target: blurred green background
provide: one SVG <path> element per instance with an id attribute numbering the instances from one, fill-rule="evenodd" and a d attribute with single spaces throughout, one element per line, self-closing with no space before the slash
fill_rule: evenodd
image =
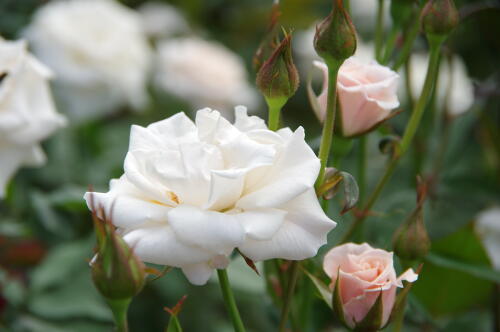
<path id="1" fill-rule="evenodd" d="M 482 210 L 500 202 L 500 37 L 500 1 L 456 0 L 464 19 L 447 44 L 447 49 L 462 56 L 475 86 L 476 98 L 471 110 L 451 123 L 450 138 L 444 154 L 437 150 L 442 136 L 440 129 L 432 127 L 418 136 L 420 147 L 406 156 L 374 209 L 378 213 L 368 220 L 366 234 L 368 240 L 379 247 L 390 249 L 392 233 L 415 206 L 415 172 L 436 177 L 425 218 L 433 244 L 421 278 L 415 285 L 408 309 L 406 331 L 491 331 L 500 318 L 494 308 L 500 301 L 496 288 L 500 280 L 500 274 L 494 271 L 474 228 L 474 218 Z M 151 102 L 145 114 L 130 114 L 127 110 L 106 118 L 61 130 L 43 144 L 49 161 L 43 168 L 20 170 L 10 184 L 7 198 L 0 203 L 0 331 L 108 331 L 112 330 L 111 313 L 92 285 L 88 263 L 92 256 L 94 241 L 91 219 L 82 197 L 90 183 L 98 191 L 107 189 L 108 181 L 121 175 L 131 124 L 147 125 L 190 107 L 181 101 L 158 93 L 151 89 Z M 202 287 L 191 286 L 178 270 L 174 270 L 161 279 L 151 282 L 133 302 L 130 309 L 131 331 L 163 331 L 169 318 L 163 307 L 174 305 L 185 293 L 188 297 L 180 317 L 185 331 L 232 331 L 216 281 Z M 271 0 L 178 0 L 167 2 L 178 7 L 198 32 L 209 39 L 218 40 L 243 57 L 252 80 L 251 58 L 265 31 Z M 243 318 L 250 331 L 274 331 L 279 318 L 279 312 L 265 292 L 263 281 L 242 262 L 234 262 L 229 271 Z M 327 15 L 331 4 L 326 0 L 283 0 L 281 24 L 299 31 L 309 28 L 314 22 Z M 0 35 L 7 39 L 16 39 L 38 7 L 47 2 L 39 0 L 0 0 Z M 309 107 L 304 84 L 286 106 L 283 114 L 284 124 L 293 128 L 303 125 L 312 146 L 317 145 L 321 127 Z M 380 175 L 386 158 L 378 149 L 379 140 L 389 133 L 401 134 L 410 112 L 404 112 L 370 137 L 368 183 L 370 189 Z M 356 176 L 356 141 L 335 139 L 333 155 L 346 154 L 339 168 Z M 311 310 L 313 319 L 309 331 L 330 331 L 335 327 L 328 308 L 318 299 Z M 329 245 L 322 249 L 316 260 L 339 239 L 352 216 L 339 216 L 341 194 L 332 205 L 330 215 L 340 224 L 331 234 Z M 143 0 L 121 1 L 132 8 L 142 5 Z M 359 32 L 367 40 L 374 37 L 372 28 Z M 442 158 L 443 165 L 437 174 L 433 167 L 436 158 Z M 415 47 L 423 49 L 427 46 L 422 36 Z"/>

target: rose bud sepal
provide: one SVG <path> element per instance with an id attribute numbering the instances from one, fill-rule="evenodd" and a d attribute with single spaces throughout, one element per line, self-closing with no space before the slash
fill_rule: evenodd
<path id="1" fill-rule="evenodd" d="M 337 277 L 332 297 L 332 308 L 336 317 L 340 323 L 349 329 L 358 332 L 372 332 L 377 331 L 383 328 L 383 308 L 382 292 L 381 290 L 376 300 L 370 309 L 361 321 L 359 322 L 354 321 L 354 326 L 346 322 L 344 311 L 341 295 L 341 290 L 340 277 Z M 340 269 L 337 275 L 340 276 Z"/>
<path id="2" fill-rule="evenodd" d="M 299 75 L 296 67 L 293 61 L 291 45 L 291 34 L 285 32 L 285 36 L 266 62 L 261 67 L 257 75 L 256 82 L 258 88 L 264 96 L 269 108 L 270 115 L 269 120 L 269 129 L 274 130 L 278 129 L 280 112 L 282 108 L 291 96 L 292 97 L 296 92 L 299 85 Z"/>
<path id="3" fill-rule="evenodd" d="M 444 40 L 458 24 L 459 20 L 459 14 L 454 4 L 453 0 L 429 0 L 423 9 L 421 19 L 422 23 L 422 27 L 428 38 Z"/>
<path id="4" fill-rule="evenodd" d="M 319 56 L 329 65 L 336 63 L 337 65 L 354 54 L 357 46 L 356 35 L 356 30 L 348 13 L 344 8 L 342 0 L 334 0 L 332 12 L 316 27 L 316 32 L 314 38 L 314 47 Z"/>
<path id="5" fill-rule="evenodd" d="M 92 214 L 97 240 L 97 247 L 96 254 L 90 263 L 93 282 L 97 289 L 106 300 L 113 314 L 117 329 L 117 331 L 128 331 L 127 314 L 128 308 L 132 298 L 142 290 L 145 282 L 145 266 L 134 254 L 132 250 L 116 232 L 111 222 L 107 219 L 103 209 L 99 209 L 102 220 L 98 217 L 96 213 Z"/>
<path id="6" fill-rule="evenodd" d="M 404 223 L 400 225 L 394 234 L 393 241 L 394 252 L 402 259 L 408 261 L 422 260 L 428 254 L 431 244 L 431 242 L 425 225 L 423 207 L 426 198 L 427 186 L 418 177 L 417 198 L 417 206 Z"/>
<path id="7" fill-rule="evenodd" d="M 141 291 L 145 281 L 145 268 L 143 263 L 133 254 L 132 250 L 118 234 L 117 235 L 112 224 L 105 222 L 98 222 L 102 224 L 95 229 L 98 234 L 98 244 L 97 253 L 91 263 L 91 270 L 94 283 L 99 292 L 107 299 L 120 299 L 131 298 Z"/>
<path id="8" fill-rule="evenodd" d="M 269 23 L 265 34 L 256 52 L 253 57 L 252 61 L 255 72 L 258 73 L 261 67 L 266 60 L 271 56 L 273 52 L 279 44 L 279 31 L 278 22 L 281 15 L 279 1 L 275 1 L 273 4 L 270 15 Z"/>
<path id="9" fill-rule="evenodd" d="M 260 90 L 266 99 L 274 101 L 281 100 L 287 100 L 294 95 L 298 88 L 299 82 L 299 77 L 297 69 L 294 64 L 292 56 L 291 43 L 291 34 L 286 32 L 283 39 L 279 44 L 271 55 L 264 63 L 261 67 L 257 75 L 257 85 Z"/>

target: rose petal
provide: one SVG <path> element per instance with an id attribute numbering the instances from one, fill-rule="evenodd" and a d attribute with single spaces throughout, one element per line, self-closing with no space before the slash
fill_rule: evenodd
<path id="1" fill-rule="evenodd" d="M 336 223 L 329 219 L 324 213 L 319 205 L 313 189 L 312 189 L 292 200 L 279 208 L 288 212 L 281 227 L 271 239 L 262 241 L 249 238 L 239 248 L 244 254 L 253 260 L 258 261 L 273 258 L 280 258 L 294 260 L 299 260 L 311 257 L 315 255 L 320 247 L 326 243 L 328 232 L 335 227 Z"/>
<path id="2" fill-rule="evenodd" d="M 192 284 L 197 285 L 204 285 L 210 278 L 213 272 L 214 268 L 210 267 L 207 263 L 200 263 L 196 264 L 186 265 L 181 268 L 184 274 Z"/>
<path id="3" fill-rule="evenodd" d="M 320 164 L 319 160 L 309 146 L 304 142 L 304 131 L 302 127 L 299 127 L 285 146 L 283 150 L 277 158 L 272 167 L 269 168 L 266 175 L 261 178 L 260 181 L 253 183 L 252 187 L 245 188 L 246 194 L 237 202 L 236 206 L 245 210 L 249 209 L 271 207 L 276 207 L 289 201 L 313 187 L 319 171 Z"/>
<path id="4" fill-rule="evenodd" d="M 163 224 L 153 224 L 128 231 L 123 237 L 124 239 L 142 261 L 150 263 L 179 267 L 203 262 L 207 262 L 215 255 L 199 247 L 187 245 L 179 240 L 170 226 Z"/>
<path id="5" fill-rule="evenodd" d="M 234 215 L 211 211 L 203 210 L 197 207 L 186 205 L 181 205 L 169 211 L 168 216 L 169 223 L 179 240 L 186 244 L 202 248 L 212 253 L 219 254 L 227 254 L 243 242 L 245 234 L 245 230 Z"/>
<path id="6" fill-rule="evenodd" d="M 257 240 L 267 240 L 273 237 L 283 224 L 287 211 L 276 209 L 260 209 L 256 210 L 246 211 L 242 213 L 235 214 L 241 224 L 245 230 L 246 234 L 251 238 Z"/>

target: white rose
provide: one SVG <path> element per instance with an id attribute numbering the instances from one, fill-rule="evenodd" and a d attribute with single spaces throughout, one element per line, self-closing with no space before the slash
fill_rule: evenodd
<path id="1" fill-rule="evenodd" d="M 0 172 L 0 197 L 4 197 L 6 184 L 10 178 L 19 167 L 24 165 L 31 166 L 37 166 L 45 163 L 45 156 L 39 143 L 65 124 L 65 118 L 56 112 L 50 91 L 48 81 L 52 75 L 49 69 L 35 59 L 27 50 L 27 44 L 23 41 L 5 41 L 0 38 Z"/>
<path id="2" fill-rule="evenodd" d="M 90 208 L 102 206 L 136 254 L 145 262 L 180 267 L 192 284 L 204 284 L 209 278 L 214 268 L 225 268 L 228 263 L 228 256 L 236 248 L 255 261 L 277 258 L 301 260 L 315 255 L 319 247 L 326 243 L 327 234 L 336 224 L 325 215 L 317 200 L 313 186 L 319 171 L 319 160 L 304 140 L 304 131 L 301 127 L 293 133 L 288 127 L 275 132 L 268 130 L 262 118 L 247 115 L 246 107 L 238 106 L 234 126 L 218 113 L 207 108 L 197 112 L 195 124 L 183 112 L 146 127 L 132 126 L 129 151 L 125 160 L 124 175 L 119 179 L 112 180 L 108 193 L 86 193 L 85 198 Z"/>
<path id="3" fill-rule="evenodd" d="M 181 38 L 162 41 L 158 48 L 156 75 L 155 81 L 158 87 L 191 103 L 194 108 L 198 108 L 204 105 L 219 109 L 227 113 L 236 105 L 240 103 L 248 105 L 251 109 L 258 105 L 258 96 L 254 88 L 249 85 L 247 78 L 247 73 L 242 59 L 221 44 L 196 38 Z"/>
<path id="4" fill-rule="evenodd" d="M 457 116 L 469 110 L 474 101 L 474 88 L 472 82 L 468 76 L 465 64 L 459 56 L 454 56 L 450 62 L 445 58 L 442 59 L 438 76 L 438 83 L 436 87 L 437 91 L 437 106 L 441 108 L 444 107 L 446 102 L 446 108 L 450 115 Z M 428 54 L 412 54 L 410 61 L 410 75 L 411 79 L 410 84 L 411 88 L 411 92 L 414 98 L 419 98 L 425 79 L 429 58 Z M 404 84 L 404 80 L 401 80 L 401 84 Z"/>
<path id="5" fill-rule="evenodd" d="M 185 32 L 189 30 L 189 24 L 179 10 L 173 6 L 159 2 L 147 2 L 139 7 L 138 11 L 141 16 L 143 26 L 147 35 L 153 38 L 168 37 L 176 34 Z"/>
<path id="6" fill-rule="evenodd" d="M 142 24 L 138 14 L 114 1 L 108 0 L 71 0 L 50 2 L 37 11 L 31 24 L 25 32 L 33 47 L 34 53 L 55 71 L 57 79 L 55 83 L 56 96 L 76 120 L 86 119 L 97 116 L 105 112 L 110 112 L 128 104 L 139 110 L 147 101 L 145 86 L 151 58 L 151 52 L 142 29 Z"/>
<path id="7" fill-rule="evenodd" d="M 496 206 L 482 212 L 477 216 L 476 223 L 476 228 L 479 234 L 482 239 L 484 246 L 488 254 L 495 269 L 500 270 L 500 206 Z"/>

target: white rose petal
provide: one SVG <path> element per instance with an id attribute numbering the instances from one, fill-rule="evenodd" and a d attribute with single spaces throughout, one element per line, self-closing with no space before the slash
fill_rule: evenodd
<path id="1" fill-rule="evenodd" d="M 267 129 L 262 120 L 254 116 L 248 116 L 244 107 L 236 107 L 236 123 L 232 125 L 216 111 L 206 109 L 198 110 L 194 124 L 183 112 L 144 128 L 132 126 L 130 147 L 125 162 L 125 173 L 120 179 L 111 181 L 110 191 L 106 193 L 86 193 L 85 198 L 90 209 L 102 209 L 144 262 L 180 267 L 193 284 L 205 284 L 214 268 L 225 268 L 229 262 L 228 257 L 236 247 L 253 260 L 277 258 L 297 260 L 312 257 L 325 242 L 327 234 L 336 224 L 324 214 L 317 200 L 313 187 L 319 171 L 319 160 L 305 142 L 302 127 L 294 132 L 287 128 L 274 132 Z"/>
<path id="2" fill-rule="evenodd" d="M 51 71 L 27 52 L 27 44 L 23 41 L 6 41 L 0 38 L 0 73 L 3 77 L 0 82 L 0 197 L 4 197 L 6 184 L 20 166 L 39 166 L 45 162 L 45 156 L 40 146 L 40 142 L 48 137 L 57 129 L 66 123 L 65 118 L 56 112 L 49 87 L 49 80 L 52 76 Z"/>

